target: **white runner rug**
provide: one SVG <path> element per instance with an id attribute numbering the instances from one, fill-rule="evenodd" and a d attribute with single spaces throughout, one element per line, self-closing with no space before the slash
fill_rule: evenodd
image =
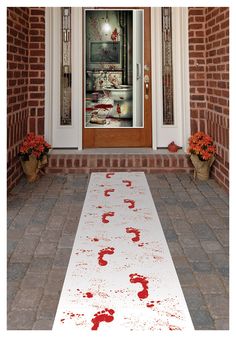
<path id="1" fill-rule="evenodd" d="M 146 179 L 143 172 L 133 173 L 93 173 L 91 177 L 64 283 L 53 327 L 54 330 L 74 329 L 78 330 L 78 336 L 94 336 L 94 330 L 97 336 L 103 336 L 107 331 L 111 337 L 124 332 L 126 337 L 130 333 L 135 331 L 135 336 L 142 334 L 153 336 L 159 331 L 185 331 L 194 329 L 173 263 Z"/>

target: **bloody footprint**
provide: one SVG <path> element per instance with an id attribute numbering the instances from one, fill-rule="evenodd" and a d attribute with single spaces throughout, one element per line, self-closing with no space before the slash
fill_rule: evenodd
<path id="1" fill-rule="evenodd" d="M 111 195 L 109 194 L 115 191 L 114 189 L 108 189 L 104 191 L 104 196 L 108 197 L 109 196 Z"/>
<path id="2" fill-rule="evenodd" d="M 107 179 L 111 178 L 111 176 L 115 175 L 113 174 L 115 173 L 111 172 L 106 174 L 106 178 L 109 178 Z"/>
<path id="3" fill-rule="evenodd" d="M 148 293 L 148 282 L 147 278 L 143 276 L 136 273 L 134 274 L 130 274 L 130 282 L 133 283 L 141 283 L 143 290 L 137 293 L 138 296 L 141 300 L 147 298 L 149 294 Z"/>
<path id="4" fill-rule="evenodd" d="M 135 206 L 135 201 L 130 199 L 124 199 L 124 203 L 125 203 L 129 204 L 128 208 L 133 209 Z"/>
<path id="5" fill-rule="evenodd" d="M 132 227 L 128 227 L 127 229 L 126 227 L 126 232 L 128 233 L 132 233 L 136 235 L 132 238 L 133 243 L 134 242 L 138 242 L 140 239 L 140 231 L 137 229 Z"/>
<path id="6" fill-rule="evenodd" d="M 123 182 L 127 187 L 131 187 L 132 183 L 130 180 L 122 180 L 122 184 Z"/>
<path id="7" fill-rule="evenodd" d="M 113 314 L 114 316 L 115 311 L 112 309 L 105 308 L 103 311 L 99 312 L 97 312 L 94 316 L 94 318 L 90 321 L 94 324 L 93 325 L 91 329 L 92 330 L 97 330 L 99 328 L 99 324 L 102 322 L 106 322 L 109 323 L 113 321 L 114 319 Z"/>
<path id="8" fill-rule="evenodd" d="M 109 223 L 109 219 L 108 221 L 107 217 L 112 217 L 116 214 L 113 212 L 106 212 L 108 213 L 104 213 L 102 216 L 102 222 L 105 223 Z"/>
<path id="9" fill-rule="evenodd" d="M 110 255 L 114 254 L 114 250 L 116 250 L 112 247 L 108 247 L 106 248 L 105 248 L 99 251 L 98 256 L 98 261 L 99 265 L 103 266 L 107 265 L 108 262 L 107 261 L 103 259 L 104 255 L 108 255 L 106 254 Z"/>

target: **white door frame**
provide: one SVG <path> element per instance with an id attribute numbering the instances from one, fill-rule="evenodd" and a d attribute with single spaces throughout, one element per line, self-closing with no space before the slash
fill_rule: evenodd
<path id="1" fill-rule="evenodd" d="M 181 138 L 183 149 L 186 150 L 187 146 L 187 141 L 190 134 L 190 113 L 189 90 L 189 65 L 188 34 L 188 7 L 173 7 L 173 23 L 176 22 L 175 33 L 173 37 L 174 85 L 175 108 L 177 112 L 177 120 L 182 130 Z M 158 130 L 162 116 L 162 79 L 160 67 L 162 61 L 160 44 L 161 46 L 161 7 L 151 7 L 151 35 L 152 53 L 151 57 L 152 65 L 152 146 L 155 150 L 158 146 Z M 82 120 L 83 80 L 82 71 L 83 47 L 82 43 L 83 39 L 82 24 L 82 7 L 74 7 L 72 10 L 72 32 L 74 31 L 72 38 L 72 53 L 76 56 L 72 60 L 72 66 L 75 72 L 72 87 L 72 108 L 77 114 L 77 118 L 74 126 L 77 131 L 76 149 L 82 150 Z M 55 81 L 55 72 L 53 68 L 55 53 L 53 55 L 53 25 L 55 8 L 46 7 L 46 33 L 45 42 L 46 46 L 45 65 L 45 136 L 49 143 L 53 144 L 53 100 L 55 89 L 54 85 Z"/>
<path id="2" fill-rule="evenodd" d="M 183 150 L 186 151 L 188 138 L 190 133 L 190 112 L 189 89 L 189 61 L 188 38 L 188 7 L 172 7 L 173 33 L 172 32 L 173 40 L 173 69 L 174 109 L 175 125 L 171 126 L 163 125 L 163 109 L 162 86 L 162 51 L 160 47 L 162 45 L 161 26 L 161 7 L 152 7 L 151 11 L 152 55 L 152 112 L 153 134 L 153 149 L 160 147 L 166 147 L 170 141 L 174 141 L 183 147 Z"/>
<path id="3" fill-rule="evenodd" d="M 60 126 L 60 118 L 59 114 L 60 110 L 60 51 L 60 7 L 46 7 L 46 32 L 45 43 L 46 47 L 45 64 L 45 137 L 52 145 L 52 147 L 75 148 L 82 149 L 82 102 L 83 98 L 82 87 L 82 76 L 81 72 L 82 66 L 82 7 L 72 7 L 71 19 L 72 23 L 72 63 L 72 101 L 71 105 L 72 111 L 72 126 Z"/>

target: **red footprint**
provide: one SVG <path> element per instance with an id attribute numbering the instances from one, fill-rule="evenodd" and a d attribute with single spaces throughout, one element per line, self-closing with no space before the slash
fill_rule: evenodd
<path id="1" fill-rule="evenodd" d="M 106 174 L 106 178 L 111 178 L 111 176 L 112 176 L 116 173 L 113 172 L 108 173 Z"/>
<path id="2" fill-rule="evenodd" d="M 103 259 L 104 255 L 108 254 L 110 255 L 114 254 L 114 250 L 116 250 L 112 247 L 109 247 L 105 248 L 99 251 L 98 256 L 98 261 L 99 265 L 103 266 L 107 265 L 108 262 L 107 261 Z"/>
<path id="3" fill-rule="evenodd" d="M 124 199 L 124 203 L 130 204 L 128 207 L 128 208 L 133 209 L 135 206 L 135 201 L 133 200 L 128 199 Z"/>
<path id="4" fill-rule="evenodd" d="M 92 330 L 97 330 L 101 322 L 106 322 L 108 323 L 113 321 L 114 319 L 113 314 L 114 316 L 115 311 L 112 309 L 105 308 L 103 311 L 99 312 L 97 312 L 94 316 L 94 318 L 90 321 L 94 324 L 93 325 L 91 329 Z"/>
<path id="5" fill-rule="evenodd" d="M 116 191 L 113 189 L 108 189 L 104 191 L 104 196 L 108 197 L 109 195 L 110 197 L 110 193 Z"/>
<path id="6" fill-rule="evenodd" d="M 134 242 L 138 242 L 140 239 L 140 231 L 137 229 L 132 227 L 128 227 L 127 229 L 126 227 L 126 232 L 129 233 L 134 233 L 135 235 L 136 236 L 132 238 L 133 243 Z"/>
<path id="7" fill-rule="evenodd" d="M 109 219 L 108 221 L 107 217 L 113 217 L 115 214 L 115 212 L 107 212 L 106 214 L 105 212 L 102 216 L 102 222 L 105 223 L 109 223 Z"/>
<path id="8" fill-rule="evenodd" d="M 139 275 L 137 273 L 133 274 L 130 274 L 130 282 L 133 283 L 141 283 L 143 290 L 137 293 L 138 296 L 141 300 L 147 298 L 149 294 L 148 293 L 148 282 L 147 278 L 141 275 Z"/>
<path id="9" fill-rule="evenodd" d="M 130 180 L 122 180 L 122 181 L 127 187 L 131 187 L 132 183 Z"/>

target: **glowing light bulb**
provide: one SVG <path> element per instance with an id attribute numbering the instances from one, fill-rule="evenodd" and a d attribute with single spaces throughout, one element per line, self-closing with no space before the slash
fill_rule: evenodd
<path id="1" fill-rule="evenodd" d="M 110 32 L 111 32 L 111 27 L 109 23 L 107 22 L 105 22 L 102 27 L 103 32 L 107 34 Z"/>

